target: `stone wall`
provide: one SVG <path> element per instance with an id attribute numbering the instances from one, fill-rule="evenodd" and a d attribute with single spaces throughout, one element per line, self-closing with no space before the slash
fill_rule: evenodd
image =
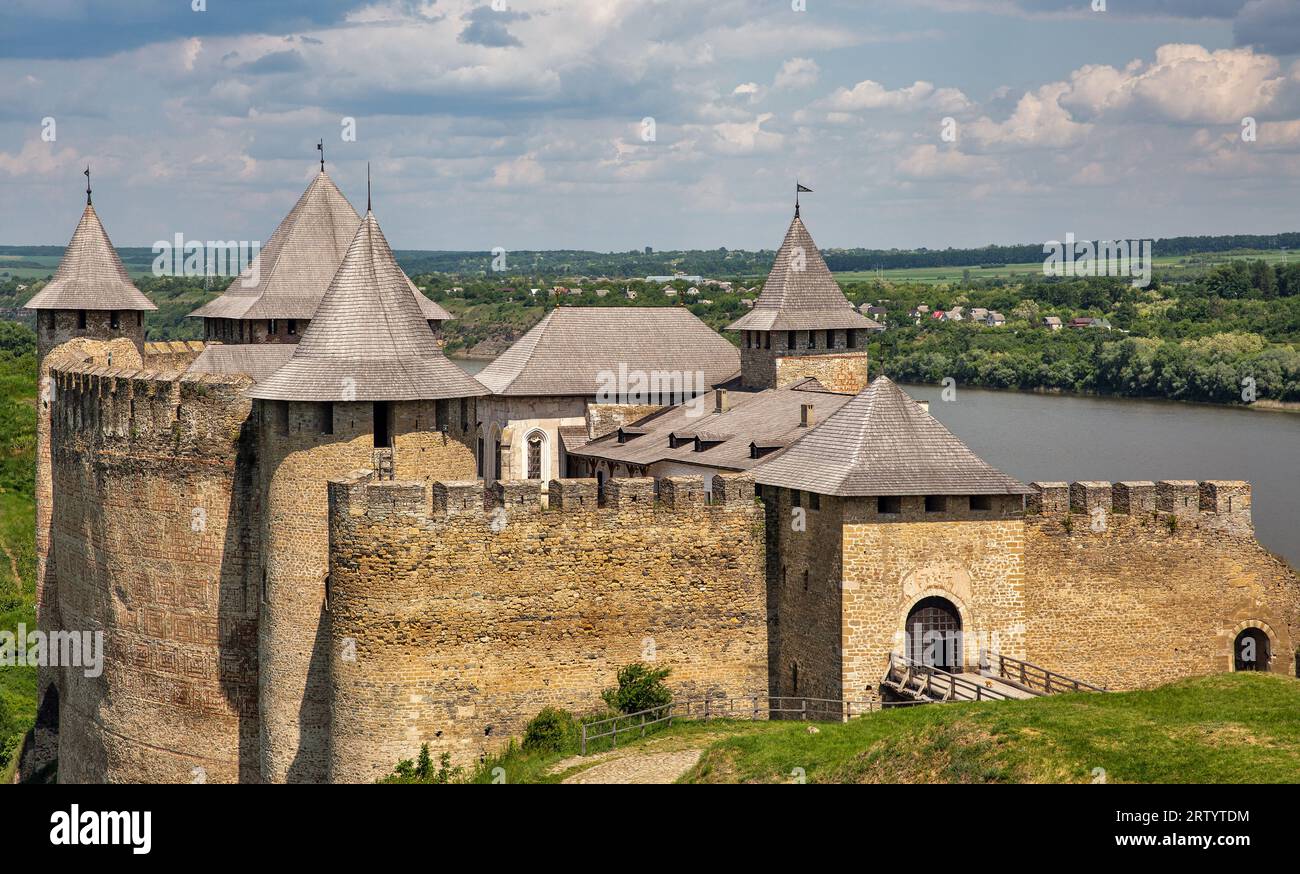
<path id="1" fill-rule="evenodd" d="M 815 378 L 829 391 L 853 394 L 861 392 L 868 385 L 868 356 L 865 349 L 857 352 L 814 354 L 775 358 L 775 371 L 776 387 L 784 388 L 808 377 Z"/>
<path id="2" fill-rule="evenodd" d="M 994 495 L 989 510 L 971 510 L 967 496 L 949 496 L 942 512 L 926 512 L 923 496 L 903 496 L 899 513 L 880 513 L 876 498 L 847 499 L 843 513 L 843 588 L 842 597 L 844 698 L 860 701 L 879 686 L 891 651 L 902 652 L 905 621 L 911 609 L 925 597 L 943 597 L 956 607 L 961 619 L 964 664 L 976 666 L 981 646 L 1023 659 L 1026 650 L 1028 599 L 1024 575 L 1026 547 L 1020 495 Z"/>
<path id="3" fill-rule="evenodd" d="M 679 697 L 762 693 L 767 683 L 762 524 L 751 481 L 740 477 L 715 485 L 713 504 L 705 504 L 699 477 L 660 480 L 657 501 L 653 479 L 625 479 L 609 483 L 606 506 L 598 508 L 595 480 L 552 481 L 548 510 L 540 502 L 540 482 L 496 483 L 485 501 L 481 482 L 379 483 L 365 477 L 330 483 L 330 780 L 370 782 L 428 743 L 435 758 L 444 749 L 463 764 L 521 734 L 527 720 L 548 704 L 583 712 L 601 708 L 599 691 L 613 684 L 619 667 L 638 660 L 673 669 L 669 680 Z"/>
<path id="4" fill-rule="evenodd" d="M 1250 486 L 1243 482 L 1164 481 L 1113 483 L 1034 483 L 1025 528 L 1026 657 L 1030 661 L 1095 684 L 1117 689 L 1150 686 L 1187 676 L 1232 671 L 1232 645 L 1243 628 L 1260 627 L 1269 635 L 1275 672 L 1295 676 L 1296 647 L 1300 645 L 1300 578 L 1283 560 L 1267 552 L 1255 539 L 1250 514 Z"/>
<path id="5" fill-rule="evenodd" d="M 319 782 L 325 779 L 325 748 L 329 722 L 327 706 L 328 615 L 325 606 L 328 565 L 328 480 L 371 467 L 374 448 L 373 404 L 365 402 L 326 404 L 258 401 L 256 411 L 262 457 L 262 484 L 265 512 L 260 521 L 266 548 L 260 640 L 262 757 L 261 776 L 266 782 Z M 395 472 L 397 479 L 418 481 L 475 476 L 473 431 L 477 416 L 474 399 L 443 401 L 446 431 L 438 430 L 438 401 L 398 402 L 392 405 Z"/>
<path id="6" fill-rule="evenodd" d="M 200 341 L 152 341 L 144 344 L 144 366 L 158 370 L 184 370 L 204 351 L 206 344 Z"/>
<path id="7" fill-rule="evenodd" d="M 249 405 L 243 394 L 250 382 L 246 377 L 179 374 L 103 367 L 90 364 L 51 369 L 52 552 L 57 573 L 60 623 L 66 630 L 104 632 L 104 672 L 96 678 L 76 667 L 63 668 L 59 728 L 59 778 L 61 782 L 228 782 L 257 779 L 256 567 L 259 552 L 255 446 L 245 426 Z"/>

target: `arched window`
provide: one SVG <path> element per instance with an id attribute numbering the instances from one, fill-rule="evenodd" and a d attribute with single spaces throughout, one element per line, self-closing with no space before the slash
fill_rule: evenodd
<path id="1" fill-rule="evenodd" d="M 543 461 L 544 435 L 539 431 L 533 431 L 528 436 L 526 442 L 527 466 L 527 478 L 531 480 L 541 480 L 543 475 Z"/>

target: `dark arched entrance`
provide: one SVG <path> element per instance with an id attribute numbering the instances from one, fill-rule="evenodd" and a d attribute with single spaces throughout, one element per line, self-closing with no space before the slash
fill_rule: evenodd
<path id="1" fill-rule="evenodd" d="M 909 612 L 906 622 L 906 654 L 911 660 L 951 672 L 960 671 L 962 664 L 962 629 L 959 611 L 953 603 L 942 597 L 927 597 L 918 602 Z"/>
<path id="2" fill-rule="evenodd" d="M 1238 634 L 1233 647 L 1234 671 L 1268 671 L 1271 658 L 1271 649 L 1269 637 L 1264 631 L 1258 628 L 1247 628 Z"/>

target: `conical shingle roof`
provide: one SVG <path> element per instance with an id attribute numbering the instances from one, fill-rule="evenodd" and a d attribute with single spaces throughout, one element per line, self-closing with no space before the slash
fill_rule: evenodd
<path id="1" fill-rule="evenodd" d="M 253 398 L 306 401 L 394 401 L 467 397 L 488 394 L 485 388 L 444 356 L 411 293 L 409 282 L 397 264 L 372 212 L 366 214 L 290 361 L 250 391 Z"/>
<path id="2" fill-rule="evenodd" d="M 240 319 L 311 319 L 357 231 L 361 218 L 329 176 L 322 169 L 262 248 L 253 263 L 218 297 L 191 313 L 193 317 Z M 426 297 L 406 278 L 408 285 L 426 319 L 448 320 L 452 317 L 445 309 Z"/>
<path id="3" fill-rule="evenodd" d="M 28 301 L 24 308 L 35 309 L 120 310 L 157 310 L 156 306 L 132 283 L 93 206 L 88 202 L 53 279 Z"/>
<path id="4" fill-rule="evenodd" d="M 878 379 L 781 454 L 754 469 L 756 483 L 840 496 L 979 494 L 1025 494 L 1029 491 L 1023 484 L 986 463 L 885 376 Z"/>
<path id="5" fill-rule="evenodd" d="M 881 328 L 880 324 L 860 314 L 846 298 L 828 268 L 818 248 L 800 217 L 796 212 L 761 293 L 750 312 L 728 326 L 726 330 L 816 330 L 857 328 L 868 329 Z"/>

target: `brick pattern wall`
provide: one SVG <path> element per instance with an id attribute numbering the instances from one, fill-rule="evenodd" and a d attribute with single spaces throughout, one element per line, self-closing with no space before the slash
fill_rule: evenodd
<path id="1" fill-rule="evenodd" d="M 251 435 L 243 428 L 250 403 L 242 396 L 250 381 L 243 377 L 193 376 L 90 366 L 55 367 L 51 410 L 52 549 L 57 569 L 60 622 L 66 630 L 104 632 L 104 672 L 94 679 L 75 667 L 63 669 L 60 717 L 59 777 L 62 782 L 228 782 L 257 779 L 256 621 L 257 501 Z"/>
<path id="2" fill-rule="evenodd" d="M 761 518 L 750 483 L 717 491 L 714 505 L 703 504 L 700 478 L 663 479 L 656 502 L 653 479 L 629 479 L 610 482 L 606 507 L 597 508 L 595 480 L 552 481 L 549 510 L 541 507 L 538 482 L 497 483 L 485 501 L 481 482 L 435 484 L 377 483 L 362 479 L 331 483 L 331 721 L 329 775 L 333 781 L 370 781 L 389 771 L 399 759 L 412 757 L 426 741 L 436 757 L 443 749 L 465 764 L 517 735 L 542 706 L 555 705 L 581 712 L 600 709 L 599 690 L 613 685 L 617 668 L 638 660 L 672 668 L 670 682 L 678 696 L 752 694 L 767 682 Z"/>
<path id="3" fill-rule="evenodd" d="M 321 404 L 308 403 L 258 402 L 256 411 L 261 438 L 265 514 L 261 521 L 266 545 L 264 603 L 260 632 L 262 739 L 261 779 L 268 782 L 321 782 L 326 778 L 325 749 L 328 728 L 328 653 L 329 617 L 325 610 L 325 579 L 328 572 L 328 480 L 373 467 L 373 406 L 370 402 L 333 404 L 333 434 L 323 433 Z M 437 409 L 433 400 L 393 404 L 396 479 L 426 482 L 436 479 L 475 477 L 473 430 L 477 417 L 473 399 L 467 399 L 467 428 L 463 428 L 459 398 L 445 405 L 447 432 L 436 431 Z"/>
<path id="4" fill-rule="evenodd" d="M 907 614 L 921 599 L 937 595 L 955 604 L 961 617 L 965 664 L 975 666 L 982 645 L 1014 657 L 1024 657 L 1026 642 L 1025 539 L 1020 495 L 992 496 L 991 510 L 970 510 L 966 496 L 950 496 L 944 512 L 926 512 L 922 496 L 902 496 L 900 513 L 879 513 L 876 498 L 847 499 L 844 510 L 842 611 L 844 696 L 858 701 L 879 687 L 891 651 L 903 652 L 903 635 Z"/>
<path id="5" fill-rule="evenodd" d="M 1264 628 L 1271 638 L 1274 672 L 1295 676 L 1295 648 L 1300 645 L 1300 579 L 1286 563 L 1259 546 L 1251 526 L 1249 484 L 1237 482 L 1168 481 L 1121 483 L 1035 483 L 1026 525 L 1027 660 L 1099 685 L 1117 689 L 1157 685 L 1181 677 L 1233 670 L 1232 647 L 1237 634 L 1247 626 Z"/>

